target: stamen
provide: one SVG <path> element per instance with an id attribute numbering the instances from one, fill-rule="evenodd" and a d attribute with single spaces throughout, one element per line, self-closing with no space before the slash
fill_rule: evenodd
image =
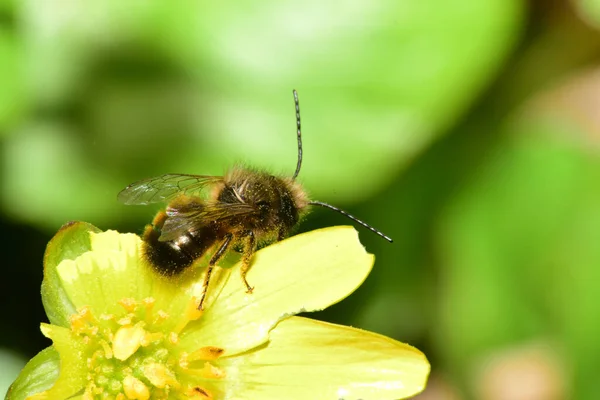
<path id="1" fill-rule="evenodd" d="M 225 352 L 224 348 L 213 346 L 205 346 L 188 353 L 176 347 L 180 342 L 180 335 L 190 322 L 197 320 L 203 315 L 197 308 L 198 299 L 194 297 L 189 299 L 182 313 L 178 312 L 174 321 L 166 321 L 172 316 L 163 310 L 153 311 L 156 302 L 154 298 L 148 297 L 140 301 L 130 298 L 121 299 L 118 303 L 124 311 L 113 314 L 101 314 L 97 319 L 89 307 L 82 307 L 70 320 L 72 332 L 77 335 L 82 342 L 89 345 L 85 355 L 88 382 L 81 396 L 84 400 L 93 400 L 97 398 L 109 398 L 121 400 L 149 400 L 151 396 L 159 398 L 187 398 L 203 400 L 213 399 L 212 393 L 201 386 L 195 386 L 200 379 L 214 380 L 226 377 L 225 371 L 212 362 L 220 358 Z M 159 329 L 167 325 L 176 327 L 170 331 Z M 195 380 L 186 381 L 186 375 Z"/>
<path id="2" fill-rule="evenodd" d="M 137 326 L 126 326 L 119 328 L 115 334 L 112 345 L 112 349 L 115 357 L 119 360 L 124 361 L 136 352 L 139 348 L 146 333 L 144 329 L 140 326 L 136 325 Z"/>
<path id="3" fill-rule="evenodd" d="M 170 370 L 162 364 L 154 363 L 143 366 L 143 372 L 145 376 L 150 382 L 153 385 L 158 388 L 164 388 L 168 385 L 174 388 L 179 388 L 180 385 L 172 371 Z"/>
<path id="4" fill-rule="evenodd" d="M 161 332 L 156 332 L 152 333 L 146 332 L 145 336 L 144 337 L 141 342 L 142 347 L 146 347 L 148 346 L 154 342 L 161 341 L 164 336 L 165 335 Z"/>
<path id="5" fill-rule="evenodd" d="M 93 315 L 89 306 L 84 306 L 79 310 L 78 315 L 89 322 L 93 323 L 97 323 L 98 322 L 96 318 Z"/>
<path id="6" fill-rule="evenodd" d="M 196 297 L 192 297 L 188 303 L 185 311 L 182 317 L 180 323 L 172 330 L 178 334 L 185 328 L 190 321 L 196 320 L 200 318 L 203 313 L 197 308 L 198 300 Z"/>
<path id="7" fill-rule="evenodd" d="M 124 298 L 118 301 L 119 306 L 120 305 L 129 313 L 131 313 L 135 311 L 137 307 L 137 302 L 132 298 Z"/>
<path id="8" fill-rule="evenodd" d="M 99 317 L 99 319 L 103 321 L 107 321 L 114 320 L 115 316 L 112 314 L 101 314 Z"/>
<path id="9" fill-rule="evenodd" d="M 99 358 L 100 359 L 104 359 L 105 357 L 105 351 L 100 350 L 96 350 L 92 355 L 92 356 L 87 359 L 87 365 L 88 369 L 92 369 L 96 364 Z"/>
<path id="10" fill-rule="evenodd" d="M 102 347 L 104 351 L 104 357 L 107 359 L 111 359 L 113 356 L 113 352 L 109 344 L 106 340 L 100 340 L 100 344 Z"/>
<path id="11" fill-rule="evenodd" d="M 148 322 L 152 321 L 152 315 L 153 307 L 155 303 L 155 299 L 151 297 L 144 298 L 141 302 L 145 309 L 145 314 L 144 319 Z"/>
<path id="12" fill-rule="evenodd" d="M 169 314 L 162 310 L 160 310 L 157 312 L 157 316 L 156 318 L 153 322 L 154 325 L 159 325 L 167 319 L 169 318 Z"/>
<path id="13" fill-rule="evenodd" d="M 204 372 L 204 376 L 209 379 L 221 379 L 225 378 L 226 375 L 224 370 L 215 366 L 209 362 L 205 362 L 203 370 Z"/>
<path id="14" fill-rule="evenodd" d="M 221 379 L 226 376 L 225 371 L 213 365 L 209 362 L 205 362 L 203 368 L 199 369 L 195 368 L 188 368 L 182 367 L 188 375 L 193 375 L 202 377 L 208 379 Z"/>
<path id="15" fill-rule="evenodd" d="M 176 345 L 179 341 L 179 336 L 178 334 L 174 332 L 170 332 L 168 338 L 169 342 L 174 345 Z"/>
<path id="16" fill-rule="evenodd" d="M 213 396 L 206 390 L 198 386 L 191 388 L 187 391 L 187 395 L 190 399 L 205 400 L 212 400 Z"/>
<path id="17" fill-rule="evenodd" d="M 133 324 L 132 323 L 132 316 L 130 315 L 127 316 L 122 318 L 117 321 L 118 324 L 122 326 L 129 325 Z"/>
<path id="18" fill-rule="evenodd" d="M 189 362 L 200 360 L 210 361 L 214 360 L 218 358 L 226 351 L 222 348 L 211 346 L 207 346 L 199 349 L 189 354 L 187 358 Z"/>
<path id="19" fill-rule="evenodd" d="M 136 378 L 130 375 L 125 377 L 123 381 L 123 387 L 125 394 L 129 399 L 146 400 L 150 399 L 150 394 L 149 389 L 145 386 L 143 382 Z"/>
<path id="20" fill-rule="evenodd" d="M 94 400 L 93 397 L 92 391 L 93 387 L 92 385 L 89 385 L 86 389 L 82 397 L 82 400 Z"/>
<path id="21" fill-rule="evenodd" d="M 98 322 L 87 305 L 78 310 L 77 314 L 72 315 L 70 318 L 70 323 L 72 331 L 77 334 L 96 334 L 98 328 L 94 325 L 98 323 Z"/>

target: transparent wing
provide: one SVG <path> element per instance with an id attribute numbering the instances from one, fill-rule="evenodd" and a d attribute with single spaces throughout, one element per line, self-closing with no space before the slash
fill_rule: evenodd
<path id="1" fill-rule="evenodd" d="M 206 186 L 222 182 L 223 178 L 219 176 L 213 176 L 182 174 L 166 174 L 160 176 L 146 179 L 135 182 L 129 185 L 118 194 L 118 200 L 123 203 L 129 205 L 144 205 L 161 202 L 167 202 L 182 194 L 191 196 L 199 194 Z"/>
<path id="2" fill-rule="evenodd" d="M 257 212 L 256 208 L 244 203 L 224 203 L 217 202 L 213 203 L 193 203 L 179 207 L 168 207 L 166 211 L 168 217 L 161 229 L 160 241 L 166 241 L 175 240 L 185 233 L 197 231 L 211 223 L 227 220 L 231 218 L 247 215 Z"/>

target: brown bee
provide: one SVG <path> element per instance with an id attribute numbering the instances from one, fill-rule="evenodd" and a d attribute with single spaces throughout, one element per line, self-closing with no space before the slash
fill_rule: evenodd
<path id="1" fill-rule="evenodd" d="M 390 242 L 392 239 L 364 222 L 333 206 L 319 201 L 311 201 L 296 179 L 300 171 L 302 160 L 301 126 L 298 96 L 294 89 L 297 131 L 298 157 L 296 169 L 293 177 L 282 177 L 243 167 L 234 167 L 224 176 L 214 176 L 179 174 L 167 174 L 139 181 L 128 186 L 117 195 L 120 202 L 130 205 L 145 205 L 160 202 L 168 203 L 166 210 L 158 212 L 151 225 L 146 226 L 143 236 L 145 257 L 158 273 L 171 276 L 179 274 L 208 252 L 212 252 L 204 280 L 204 285 L 198 308 L 202 309 L 213 268 L 231 248 L 241 249 L 242 257 L 241 277 L 249 294 L 253 289 L 245 278 L 257 245 L 278 241 L 289 235 L 292 229 L 306 212 L 309 205 L 322 206 L 338 212 L 369 229 Z"/>

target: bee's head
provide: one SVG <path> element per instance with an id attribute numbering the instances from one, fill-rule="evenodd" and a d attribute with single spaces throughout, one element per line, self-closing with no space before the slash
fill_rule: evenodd
<path id="1" fill-rule="evenodd" d="M 217 196 L 218 201 L 230 204 L 246 204 L 253 210 L 250 215 L 244 214 L 233 218 L 239 226 L 249 230 L 258 230 L 279 235 L 287 235 L 292 228 L 299 220 L 307 206 L 308 199 L 300 184 L 290 178 L 282 178 L 274 176 L 268 173 L 240 167 L 236 167 L 227 174 L 224 185 Z"/>
<path id="2" fill-rule="evenodd" d="M 287 178 L 281 178 L 271 175 L 263 173 L 254 173 L 248 177 L 239 187 L 239 191 L 240 197 L 257 211 L 255 221 L 257 229 L 268 230 L 273 230 L 276 228 L 286 234 L 296 225 L 307 206 L 308 200 L 305 193 L 298 182 Z"/>

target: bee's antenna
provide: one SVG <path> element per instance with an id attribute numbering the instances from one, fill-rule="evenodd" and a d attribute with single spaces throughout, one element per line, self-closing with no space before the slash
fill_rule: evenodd
<path id="1" fill-rule="evenodd" d="M 380 231 L 343 210 L 329 204 L 323 202 L 317 201 L 310 201 L 309 204 L 312 205 L 316 205 L 331 209 L 343 215 L 359 224 L 375 233 L 383 238 L 392 244 L 393 240 L 390 237 L 384 234 Z"/>
<path id="2" fill-rule="evenodd" d="M 295 172 L 292 179 L 295 179 L 298 175 L 300 171 L 302 162 L 302 149 L 301 128 L 300 111 L 297 91 L 294 88 L 293 93 L 295 105 L 296 118 L 297 128 L 298 154 L 298 158 L 297 165 Z"/>

